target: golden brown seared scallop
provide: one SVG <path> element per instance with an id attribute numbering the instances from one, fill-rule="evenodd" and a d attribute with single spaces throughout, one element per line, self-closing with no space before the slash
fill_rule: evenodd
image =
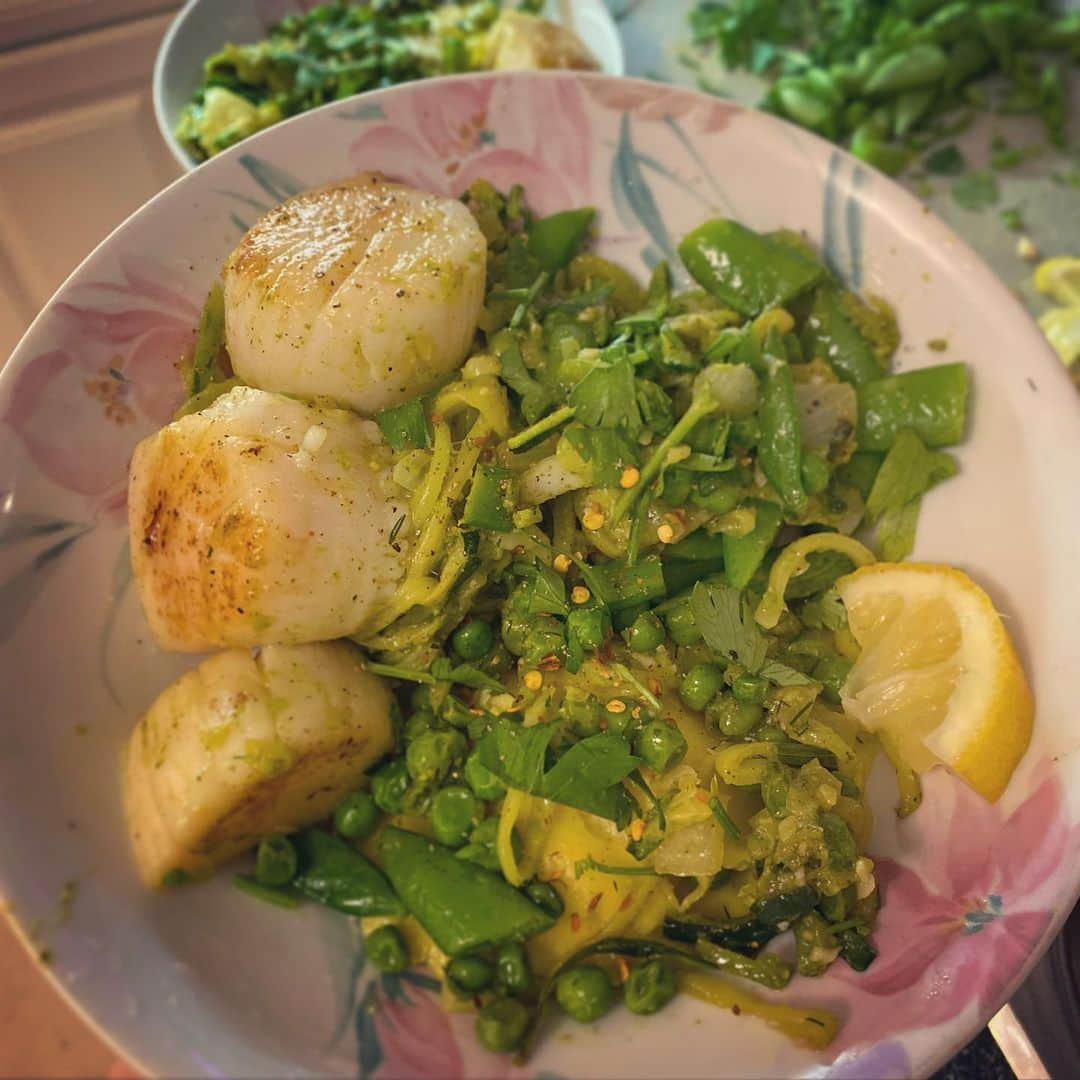
<path id="1" fill-rule="evenodd" d="M 356 787 L 367 767 L 393 746 L 389 691 L 380 680 L 362 669 L 358 650 L 344 642 L 298 646 L 271 646 L 258 651 L 232 650 L 212 656 L 164 690 L 137 725 L 125 749 L 123 773 L 125 813 L 140 874 L 147 885 L 158 886 L 171 870 L 200 876 L 255 844 L 263 834 L 293 831 L 326 817 L 341 798 Z"/>
<path id="2" fill-rule="evenodd" d="M 411 398 L 435 386 L 464 362 L 483 302 L 486 268 L 486 241 L 464 204 L 390 181 L 372 172 L 351 179 L 299 194 L 265 215 L 250 229 L 226 263 L 223 271 L 227 346 L 235 372 L 244 382 L 264 389 L 310 398 L 325 395 L 366 415 Z"/>
<path id="3" fill-rule="evenodd" d="M 129 523 L 133 570 L 142 604 L 155 637 L 164 648 L 186 651 L 263 644 L 295 644 L 333 639 L 365 628 L 402 575 L 404 544 L 390 544 L 390 532 L 406 510 L 406 501 L 386 471 L 388 452 L 375 425 L 346 410 L 316 408 L 288 397 L 238 386 L 202 412 L 181 418 L 138 444 L 129 475 Z"/>

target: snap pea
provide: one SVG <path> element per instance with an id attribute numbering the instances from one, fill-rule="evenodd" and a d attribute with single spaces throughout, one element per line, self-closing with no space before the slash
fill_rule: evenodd
<path id="1" fill-rule="evenodd" d="M 959 442 L 964 435 L 969 379 L 966 364 L 952 363 L 912 371 L 865 383 L 858 388 L 858 417 L 857 442 L 861 450 L 884 451 L 891 447 L 899 431 L 911 427 L 927 446 L 945 446 Z"/>
<path id="2" fill-rule="evenodd" d="M 724 563 L 724 575 L 728 584 L 736 588 L 745 587 L 761 565 L 779 530 L 783 517 L 782 509 L 774 503 L 757 500 L 750 503 L 755 512 L 755 524 L 750 533 L 740 537 L 724 534 L 722 540 Z"/>
<path id="3" fill-rule="evenodd" d="M 781 307 L 819 282 L 824 274 L 824 267 L 790 247 L 764 236 L 730 219 L 716 218 L 705 223 L 688 233 L 679 244 L 679 254 L 692 277 L 708 291 L 742 314 L 753 317 L 769 307 Z"/>
<path id="4" fill-rule="evenodd" d="M 940 82 L 947 70 L 948 62 L 945 52 L 940 46 L 930 43 L 921 43 L 890 56 L 871 74 L 864 85 L 866 93 L 874 95 L 888 95 L 923 87 Z"/>
<path id="5" fill-rule="evenodd" d="M 595 208 L 585 207 L 556 213 L 534 221 L 527 229 L 528 245 L 527 250 L 537 261 L 542 269 L 552 274 L 563 268 L 572 258 L 583 242 L 596 215 Z"/>
<path id="6" fill-rule="evenodd" d="M 263 837 L 258 846 L 256 858 L 255 879 L 258 883 L 265 886 L 278 887 L 289 884 L 295 875 L 298 863 L 296 849 L 290 840 L 283 835 L 275 834 Z"/>
<path id="7" fill-rule="evenodd" d="M 823 359 L 841 380 L 858 385 L 881 378 L 884 373 L 870 343 L 857 329 L 843 309 L 840 291 L 831 285 L 824 285 L 815 290 L 812 305 L 802 333 L 802 344 L 806 355 Z"/>
<path id="8" fill-rule="evenodd" d="M 757 367 L 757 372 L 762 383 L 759 417 L 761 432 L 758 443 L 758 462 L 763 472 L 775 489 L 789 512 L 799 514 L 806 509 L 807 496 L 802 484 L 801 471 L 802 454 L 800 412 L 792 374 L 779 332 L 774 326 L 766 338 Z"/>
<path id="9" fill-rule="evenodd" d="M 407 908 L 444 952 L 452 956 L 480 947 L 524 940 L 549 928 L 554 921 L 547 913 L 507 883 L 501 876 L 473 863 L 456 858 L 452 851 L 416 833 L 390 826 L 382 834 L 379 841 L 379 856 L 382 867 Z"/>
<path id="10" fill-rule="evenodd" d="M 322 829 L 310 828 L 295 835 L 293 839 L 299 856 L 300 870 L 293 883 L 296 888 L 310 898 L 336 910 L 357 916 L 405 914 L 405 908 L 381 871 L 372 863 L 341 840 Z"/>
<path id="11" fill-rule="evenodd" d="M 615 561 L 597 565 L 592 569 L 600 583 L 602 599 L 614 610 L 663 598 L 667 592 L 661 560 L 655 554 L 639 559 L 632 567 Z"/>
<path id="12" fill-rule="evenodd" d="M 462 524 L 468 527 L 508 533 L 513 529 L 513 514 L 516 504 L 516 476 L 511 470 L 498 466 L 481 463 L 477 466 L 461 519 Z"/>
<path id="13" fill-rule="evenodd" d="M 431 438 L 423 403 L 420 398 L 377 412 L 375 419 L 386 441 L 394 450 L 423 449 L 431 446 Z"/>

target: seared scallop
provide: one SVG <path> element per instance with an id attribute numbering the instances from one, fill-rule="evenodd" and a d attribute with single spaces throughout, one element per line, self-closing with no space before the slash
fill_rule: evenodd
<path id="1" fill-rule="evenodd" d="M 158 885 L 178 871 L 198 877 L 255 844 L 263 834 L 289 832 L 325 818 L 341 798 L 357 786 L 366 768 L 393 746 L 389 691 L 380 679 L 362 670 L 359 651 L 345 642 L 298 646 L 272 646 L 258 651 L 232 650 L 212 656 L 164 690 L 137 725 L 124 752 L 124 805 L 139 873 L 147 885 Z"/>
<path id="2" fill-rule="evenodd" d="M 483 302 L 486 268 L 486 241 L 465 205 L 366 172 L 352 179 L 299 194 L 268 213 L 251 228 L 226 262 L 224 274 L 226 342 L 234 371 L 246 384 L 308 398 L 325 396 L 367 415 L 430 390 L 464 362 Z"/>
<path id="3" fill-rule="evenodd" d="M 263 644 L 295 644 L 333 639 L 367 628 L 403 574 L 404 544 L 390 539 L 395 525 L 406 512 L 406 499 L 388 474 L 388 453 L 375 424 L 343 409 L 314 407 L 287 397 L 238 386 L 202 412 L 180 418 L 138 444 L 129 476 L 129 528 L 134 576 L 149 624 L 162 647 L 185 651 Z"/>

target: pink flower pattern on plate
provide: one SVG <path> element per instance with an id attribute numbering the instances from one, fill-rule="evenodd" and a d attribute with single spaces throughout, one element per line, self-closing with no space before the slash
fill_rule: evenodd
<path id="1" fill-rule="evenodd" d="M 875 861 L 883 902 L 874 937 L 880 956 L 864 974 L 857 974 L 840 963 L 829 969 L 828 982 L 843 983 L 850 1014 L 840 1035 L 838 1049 L 901 1030 L 931 1027 L 959 1014 L 970 1002 L 977 1001 L 981 1010 L 994 1008 L 1004 996 L 1009 983 L 1045 933 L 1053 913 L 1037 902 L 1040 890 L 1063 860 L 1075 856 L 1080 840 L 1080 826 L 1069 826 L 1059 777 L 1048 762 L 1031 772 L 1034 779 L 1042 778 L 1031 795 L 1007 816 L 958 781 L 950 782 L 954 800 L 947 829 L 923 831 L 917 871 L 890 858 Z M 923 814 L 942 808 L 926 806 Z"/>
<path id="2" fill-rule="evenodd" d="M 184 291 L 184 282 L 163 268 L 143 258 L 121 259 L 122 282 L 90 282 L 78 291 L 93 303 L 57 302 L 51 309 L 54 347 L 38 355 L 20 371 L 1 421 L 12 429 L 37 467 L 57 485 L 88 497 L 95 513 L 123 512 L 127 462 L 137 436 L 167 423 L 182 397 L 182 386 L 174 367 L 192 344 L 200 308 Z M 86 423 L 88 397 L 98 403 L 102 422 Z"/>
<path id="3" fill-rule="evenodd" d="M 590 200 L 589 127 L 579 85 L 568 81 L 536 82 L 529 97 L 512 93 L 509 80 L 495 79 L 475 82 L 448 83 L 399 100 L 385 110 L 385 122 L 372 124 L 350 146 L 349 159 L 358 170 L 377 168 L 395 178 L 442 194 L 457 195 L 478 179 L 487 179 L 503 191 L 518 182 L 529 191 L 534 211 L 545 214 Z M 486 127 L 488 116 L 500 115 L 500 130 L 508 134 L 495 146 Z"/>

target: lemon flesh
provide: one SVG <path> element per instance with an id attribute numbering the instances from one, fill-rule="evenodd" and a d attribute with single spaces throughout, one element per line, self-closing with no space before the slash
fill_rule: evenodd
<path id="1" fill-rule="evenodd" d="M 987 594 L 964 573 L 948 566 L 914 563 L 878 563 L 860 569 L 837 582 L 851 631 L 862 649 L 841 693 L 844 709 L 868 729 L 886 736 L 903 762 L 920 772 L 943 763 L 962 778 L 977 792 L 992 802 L 1000 796 L 1030 742 L 1034 710 L 1033 696 L 1008 633 Z"/>

